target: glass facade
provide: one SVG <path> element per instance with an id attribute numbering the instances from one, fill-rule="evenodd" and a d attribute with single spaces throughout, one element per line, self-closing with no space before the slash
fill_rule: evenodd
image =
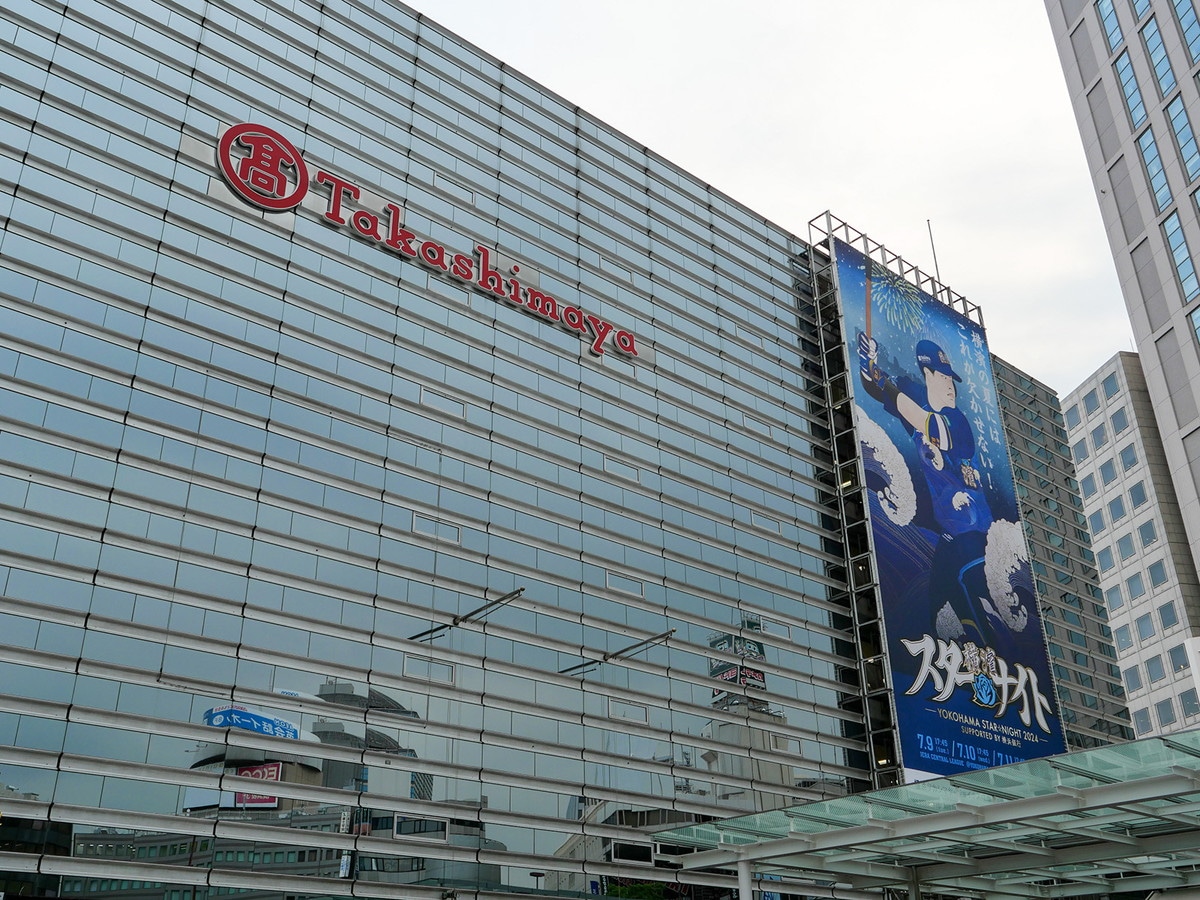
<path id="1" fill-rule="evenodd" d="M 832 513 L 826 381 L 800 241 L 418 16 L 386 2 L 207 3 L 203 15 L 166 2 L 10 4 L 0 16 L 3 43 L 0 412 L 1 772 L 10 786 L 3 823 L 30 822 L 29 866 L 55 855 L 51 891 L 65 897 L 368 895 L 373 882 L 474 889 L 669 897 L 683 889 L 651 856 L 653 828 L 840 795 L 872 784 L 840 519 Z M 440 248 L 461 251 L 480 279 L 456 278 Z M 299 208 L 263 212 L 306 182 L 313 184 Z M 729 876 L 699 874 L 688 892 L 716 891 Z M 17 894 L 22 876 L 3 874 L 0 889 Z"/>
<path id="2" fill-rule="evenodd" d="M 403 6 L 383 0 L 208 2 L 202 11 L 164 0 L 44 2 L 0 10 L 0 222 L 0 559 L 1 894 L 151 900 L 401 895 L 453 900 L 458 891 L 720 900 L 736 885 L 728 872 L 678 873 L 655 854 L 654 831 L 895 784 L 902 776 L 878 620 L 862 561 L 869 555 L 838 312 L 820 268 L 822 253 Z M 1100 650 L 1095 606 L 1062 578 L 1051 647 L 1073 645 L 1060 693 L 1072 747 L 1121 736 L 1108 704 L 1121 688 Z M 1034 473 L 1063 465 L 1060 428 L 1030 453 Z M 1049 538 L 1038 554 L 1065 574 L 1077 548 Z"/>
<path id="3" fill-rule="evenodd" d="M 1107 609 L 1100 587 L 1059 399 L 1051 389 L 995 355 L 992 362 L 1033 567 L 1067 739 L 1072 748 L 1096 747 L 1132 736 L 1108 616 L 1109 609 L 1120 606 L 1121 596 L 1111 597 Z"/>

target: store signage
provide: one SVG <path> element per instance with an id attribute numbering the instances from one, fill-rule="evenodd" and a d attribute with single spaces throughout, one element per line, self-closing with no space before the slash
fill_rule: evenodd
<path id="1" fill-rule="evenodd" d="M 229 727 L 253 731 L 266 735 L 291 739 L 299 739 L 299 732 L 295 724 L 277 717 L 262 714 L 237 704 L 230 704 L 206 710 L 203 715 L 205 724 L 214 727 Z"/>
<path id="2" fill-rule="evenodd" d="M 260 765 L 236 768 L 235 772 L 236 776 L 252 778 L 264 781 L 280 782 L 282 775 L 282 762 L 268 762 Z M 239 791 L 235 793 L 234 803 L 238 807 L 256 806 L 273 808 L 277 806 L 278 800 L 276 796 Z"/>
<path id="3" fill-rule="evenodd" d="M 230 188 L 246 202 L 271 213 L 297 209 L 311 190 L 326 192 L 325 221 L 381 248 L 418 263 L 436 273 L 458 281 L 496 300 L 519 308 L 536 317 L 577 333 L 588 343 L 592 354 L 599 356 L 611 348 L 630 358 L 639 355 L 634 334 L 543 292 L 519 279 L 520 265 L 513 264 L 503 273 L 495 262 L 495 251 L 477 243 L 470 253 L 458 252 L 436 241 L 422 237 L 402 226 L 404 210 L 397 202 L 386 202 L 382 210 L 374 211 L 355 206 L 363 193 L 359 184 L 321 169 L 310 178 L 308 168 L 297 148 L 276 130 L 259 124 L 243 123 L 229 127 L 218 139 L 217 165 Z"/>

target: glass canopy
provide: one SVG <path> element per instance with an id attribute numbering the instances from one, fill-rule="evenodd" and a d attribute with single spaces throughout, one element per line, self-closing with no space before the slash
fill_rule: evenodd
<path id="1" fill-rule="evenodd" d="M 977 898 L 1079 898 L 1200 886 L 1200 729 L 984 770 L 656 833 L 661 860 L 689 869 L 738 869 L 771 879 L 755 886 L 771 893 L 848 898 L 878 896 L 882 887 L 908 891 L 911 899 L 938 894 Z"/>

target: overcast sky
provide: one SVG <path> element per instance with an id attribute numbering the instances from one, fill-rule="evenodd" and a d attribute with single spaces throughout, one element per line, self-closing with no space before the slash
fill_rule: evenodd
<path id="1" fill-rule="evenodd" d="M 408 0 L 411 6 L 779 225 L 803 237 L 810 219 L 828 210 L 922 269 L 935 272 L 930 225 L 942 282 L 982 307 L 991 349 L 1064 395 L 1117 351 L 1132 349 L 1131 334 L 1042 0 L 604 0 L 580 4 L 561 0 Z"/>

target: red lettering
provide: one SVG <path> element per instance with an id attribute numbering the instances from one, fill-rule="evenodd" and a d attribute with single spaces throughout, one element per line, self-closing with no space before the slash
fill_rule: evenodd
<path id="1" fill-rule="evenodd" d="M 575 307 L 567 306 L 562 311 L 562 320 L 567 326 L 584 334 L 590 334 L 582 311 Z"/>
<path id="2" fill-rule="evenodd" d="M 614 341 L 618 349 L 632 356 L 637 356 L 638 352 L 636 348 L 635 339 L 634 335 L 628 331 L 624 330 L 618 330 L 614 336 Z"/>
<path id="3" fill-rule="evenodd" d="M 379 232 L 379 216 L 364 210 L 357 210 L 352 214 L 351 219 L 352 226 L 361 234 L 365 237 L 370 237 L 377 241 L 381 240 L 381 236 Z"/>
<path id="4" fill-rule="evenodd" d="M 385 208 L 388 214 L 388 237 L 383 241 L 386 245 L 407 255 L 416 257 L 416 253 L 411 244 L 416 235 L 402 228 L 403 210 L 397 204 L 389 202 Z"/>
<path id="5" fill-rule="evenodd" d="M 527 288 L 527 308 L 532 312 L 552 321 L 559 321 L 558 306 L 557 300 L 553 297 L 533 288 Z"/>
<path id="6" fill-rule="evenodd" d="M 596 355 L 601 355 L 604 353 L 603 344 L 609 333 L 613 331 L 614 327 L 612 324 L 600 319 L 596 315 L 587 314 L 586 319 L 594 335 L 594 339 L 590 348 L 592 353 Z"/>
<path id="7" fill-rule="evenodd" d="M 475 251 L 479 254 L 480 268 L 478 279 L 476 283 L 479 287 L 492 293 L 499 297 L 506 297 L 506 292 L 503 277 L 500 272 L 490 267 L 490 253 L 484 246 L 477 246 Z"/>
<path id="8" fill-rule="evenodd" d="M 416 257 L 416 251 L 412 244 L 417 236 L 405 228 L 401 228 L 395 221 L 391 223 L 390 233 L 384 243 L 393 249 L 399 251 L 408 257 Z"/>
<path id="9" fill-rule="evenodd" d="M 431 240 L 425 240 L 420 247 L 420 258 L 429 265 L 438 268 L 443 271 L 448 271 L 448 265 L 446 261 L 446 248 L 443 246 Z"/>
<path id="10" fill-rule="evenodd" d="M 463 254 L 454 254 L 450 271 L 451 275 L 465 281 L 471 281 L 474 277 L 474 273 L 473 269 L 474 263 L 473 259 Z"/>
<path id="11" fill-rule="evenodd" d="M 525 303 L 520 294 L 522 287 L 520 283 L 515 277 L 508 280 L 509 290 L 507 299 L 513 303 L 519 305 Z"/>
<path id="12" fill-rule="evenodd" d="M 325 219 L 340 225 L 345 225 L 345 220 L 342 216 L 343 193 L 348 194 L 351 199 L 357 200 L 360 195 L 360 189 L 352 183 L 324 171 L 318 171 L 316 178 L 317 184 L 330 184 L 331 188 L 329 204 L 325 213 Z"/>

